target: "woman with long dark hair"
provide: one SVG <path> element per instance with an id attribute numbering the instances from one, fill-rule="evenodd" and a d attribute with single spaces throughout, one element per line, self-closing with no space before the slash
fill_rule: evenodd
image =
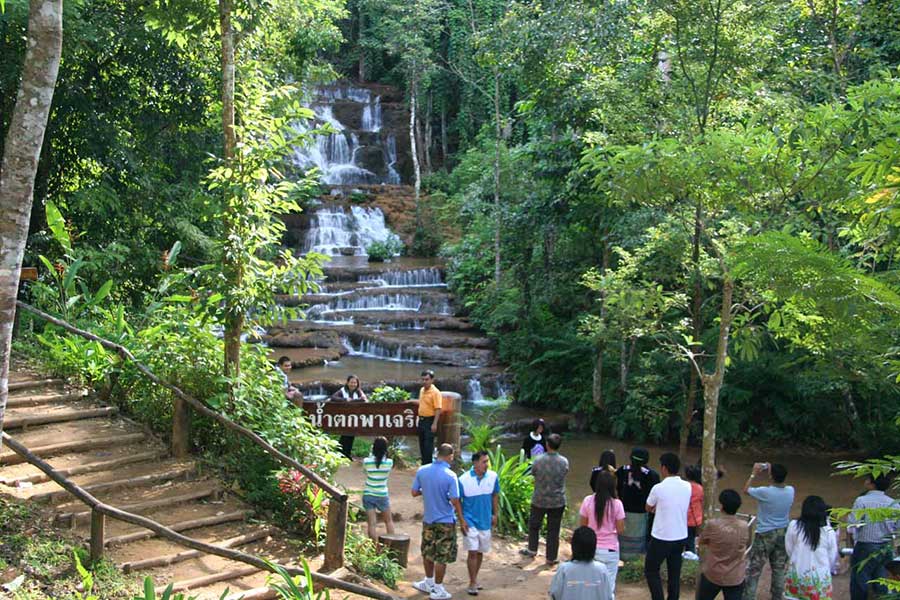
<path id="1" fill-rule="evenodd" d="M 617 496 L 616 476 L 606 470 L 599 473 L 596 479 L 595 491 L 593 495 L 586 496 L 580 505 L 580 524 L 591 528 L 596 534 L 595 560 L 605 565 L 609 573 L 610 597 L 614 599 L 615 591 L 615 583 L 620 555 L 618 536 L 625 532 L 625 513 L 623 505 Z"/>
<path id="2" fill-rule="evenodd" d="M 546 426 L 543 419 L 538 418 L 533 421 L 532 430 L 523 440 L 522 449 L 524 451 L 526 459 L 536 458 L 537 456 L 546 452 L 547 448 L 547 437 L 550 433 L 546 431 Z"/>
<path id="3" fill-rule="evenodd" d="M 696 553 L 696 541 L 697 533 L 703 522 L 703 511 L 704 491 L 702 485 L 702 473 L 700 465 L 690 465 L 685 468 L 685 479 L 691 484 L 691 497 L 688 512 L 688 537 L 686 543 L 685 554 L 685 558 L 692 560 L 696 560 L 699 558 Z"/>
<path id="4" fill-rule="evenodd" d="M 617 465 L 615 452 L 611 449 L 606 449 L 601 454 L 598 462 L 598 466 L 593 468 L 592 471 L 590 481 L 590 488 L 594 490 L 598 476 L 601 472 L 606 471 L 611 472 L 615 477 Z"/>
<path id="5" fill-rule="evenodd" d="M 379 512 L 386 526 L 387 534 L 394 534 L 394 528 L 390 507 L 388 487 L 388 478 L 393 465 L 392 459 L 387 456 L 388 448 L 387 438 L 382 437 L 376 437 L 373 443 L 371 456 L 367 457 L 363 460 L 363 467 L 366 477 L 365 485 L 362 496 L 363 506 L 367 515 L 368 535 L 372 540 L 377 541 L 377 515 Z"/>
<path id="6" fill-rule="evenodd" d="M 340 402 L 368 402 L 368 398 L 362 388 L 360 378 L 351 373 L 347 378 L 344 386 L 338 389 L 330 398 L 331 401 Z M 347 459 L 352 460 L 352 449 L 355 437 L 351 435 L 341 435 L 339 441 L 342 453 Z"/>
<path id="7" fill-rule="evenodd" d="M 832 597 L 832 572 L 837 563 L 838 557 L 837 535 L 828 523 L 829 507 L 821 497 L 813 495 L 805 499 L 802 505 L 800 518 L 790 522 L 785 535 L 785 546 L 788 557 L 788 567 L 785 582 L 784 598 L 792 600 L 816 600 Z"/>

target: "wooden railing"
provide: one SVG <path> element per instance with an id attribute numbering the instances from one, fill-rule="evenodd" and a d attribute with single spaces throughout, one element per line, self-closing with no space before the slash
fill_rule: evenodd
<path id="1" fill-rule="evenodd" d="M 88 492 L 67 478 L 6 433 L 1 432 L 3 443 L 26 461 L 45 473 L 48 477 L 91 509 L 91 525 L 90 554 L 92 562 L 101 559 L 104 549 L 105 516 L 151 530 L 162 538 L 201 552 L 244 563 L 268 572 L 276 572 L 272 564 L 258 557 L 235 550 L 208 544 L 180 534 L 173 530 L 145 517 L 115 508 L 98 500 Z M 327 587 L 334 588 L 380 600 L 396 600 L 393 596 L 375 589 L 351 583 L 319 573 L 310 573 L 315 581 Z M 304 571 L 298 567 L 281 566 L 291 575 L 303 575 Z"/>
<path id="2" fill-rule="evenodd" d="M 76 327 L 60 319 L 18 300 L 18 307 L 74 334 L 100 344 L 133 364 L 146 377 L 154 383 L 171 391 L 175 397 L 173 416 L 173 453 L 178 457 L 183 457 L 189 449 L 189 407 L 215 421 L 224 427 L 250 440 L 284 465 L 298 471 L 327 494 L 330 498 L 327 520 L 323 570 L 328 571 L 340 568 L 343 564 L 348 508 L 348 495 L 330 483 L 313 471 L 274 447 L 254 432 L 236 423 L 184 392 L 176 386 L 161 379 L 135 358 L 131 352 L 123 346 Z M 199 547 L 214 548 L 178 534 L 142 517 L 121 511 L 102 504 L 59 474 L 51 475 L 52 468 L 35 456 L 30 455 L 44 466 L 34 462 L 24 454 L 16 452 L 43 471 L 60 485 L 102 514 L 119 518 L 126 514 L 129 519 L 137 518 L 154 525 L 157 529 L 142 524 L 152 531 L 165 530 L 175 537 L 163 536 L 194 549 L 209 551 Z M 248 557 L 257 562 L 242 561 L 257 566 L 265 564 L 263 560 L 232 550 L 227 550 L 231 555 Z M 220 552 L 224 549 L 217 548 L 218 555 L 228 557 Z M 20 449 L 28 453 L 27 448 L 19 444 Z M 102 522 L 98 527 L 102 539 Z M 4 433 L 4 440 L 13 440 Z M 128 522 L 136 522 L 122 518 Z"/>

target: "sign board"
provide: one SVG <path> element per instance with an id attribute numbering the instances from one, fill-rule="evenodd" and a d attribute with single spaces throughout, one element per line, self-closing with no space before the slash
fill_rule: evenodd
<path id="1" fill-rule="evenodd" d="M 418 422 L 418 400 L 398 403 L 385 403 L 326 401 L 317 402 L 303 401 L 303 410 L 309 415 L 311 422 L 326 433 L 367 436 L 383 436 L 416 435 Z"/>
<path id="2" fill-rule="evenodd" d="M 22 267 L 20 271 L 20 281 L 33 281 L 37 280 L 38 275 L 37 268 L 33 267 Z"/>

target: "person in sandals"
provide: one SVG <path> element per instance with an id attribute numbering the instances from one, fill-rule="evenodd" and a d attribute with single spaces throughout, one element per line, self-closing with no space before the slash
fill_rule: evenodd
<path id="1" fill-rule="evenodd" d="M 490 551 L 492 527 L 496 525 L 499 511 L 499 497 L 500 489 L 498 474 L 489 468 L 490 460 L 487 452 L 482 450 L 472 454 L 472 468 L 459 476 L 460 499 L 462 504 L 463 517 L 468 527 L 468 532 L 464 539 L 464 544 L 468 552 L 467 563 L 469 578 L 468 594 L 476 596 L 481 588 L 476 579 L 483 561 L 484 554 Z"/>

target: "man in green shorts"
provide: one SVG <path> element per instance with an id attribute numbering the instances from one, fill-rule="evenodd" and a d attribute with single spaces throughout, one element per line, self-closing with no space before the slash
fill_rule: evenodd
<path id="1" fill-rule="evenodd" d="M 467 525 L 462 513 L 457 475 L 450 468 L 454 454 L 454 448 L 449 444 L 442 444 L 438 449 L 437 461 L 418 468 L 411 491 L 413 497 L 422 496 L 424 503 L 424 511 L 421 549 L 426 578 L 413 584 L 414 588 L 429 595 L 430 600 L 448 600 L 453 596 L 442 586 L 447 564 L 455 562 L 457 553 L 456 522 L 458 518 L 463 535 L 467 535 Z"/>

